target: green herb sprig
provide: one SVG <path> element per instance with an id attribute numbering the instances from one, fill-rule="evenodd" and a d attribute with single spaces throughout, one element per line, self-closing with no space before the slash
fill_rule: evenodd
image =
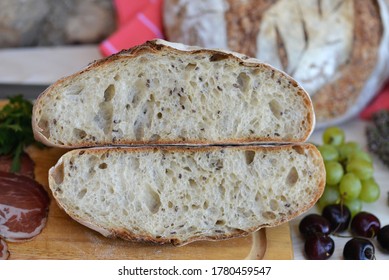
<path id="1" fill-rule="evenodd" d="M 11 172 L 19 172 L 21 165 L 21 156 L 25 147 L 35 142 L 31 123 L 32 119 L 32 109 L 33 105 L 31 101 L 24 99 L 23 95 L 17 95 L 9 98 L 9 102 L 0 110 L 0 155 L 11 155 L 13 159 L 12 158 Z"/>

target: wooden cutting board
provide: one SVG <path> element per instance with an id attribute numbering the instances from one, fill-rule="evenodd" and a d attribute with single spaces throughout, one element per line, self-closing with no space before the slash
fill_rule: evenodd
<path id="1" fill-rule="evenodd" d="M 156 245 L 130 242 L 118 239 L 109 239 L 71 219 L 64 211 L 59 208 L 52 196 L 48 186 L 48 171 L 67 150 L 54 148 L 47 148 L 41 149 L 31 146 L 27 151 L 35 163 L 35 179 L 45 187 L 51 199 L 48 221 L 46 226 L 41 234 L 31 241 L 20 243 L 8 243 L 10 254 L 10 259 L 80 259 L 85 260 L 100 259 L 126 259 L 149 260 L 155 259 L 210 260 L 258 259 L 277 260 L 293 259 L 293 250 L 289 222 L 277 227 L 264 229 L 245 237 L 222 241 L 195 242 L 181 247 L 176 247 L 169 245 Z M 7 102 L 0 100 L 0 108 Z"/>
<path id="2" fill-rule="evenodd" d="M 215 259 L 293 259 L 293 254 L 291 236 L 288 223 L 274 228 L 263 229 L 247 237 L 215 242 L 210 241 L 193 243 L 180 247 L 176 247 L 169 245 L 155 245 L 129 242 L 117 239 L 108 239 L 71 219 L 65 212 L 58 207 L 48 188 L 48 169 L 55 164 L 59 158 L 66 150 L 54 148 L 39 149 L 35 147 L 29 147 L 28 152 L 35 163 L 35 172 L 36 180 L 42 184 L 49 193 L 51 200 L 48 222 L 42 233 L 33 240 L 22 243 L 9 243 L 10 259 L 82 259 L 86 260 L 97 259 L 139 259 L 143 260 L 160 259 L 191 259 L 195 260 L 206 259 L 210 260 Z"/>

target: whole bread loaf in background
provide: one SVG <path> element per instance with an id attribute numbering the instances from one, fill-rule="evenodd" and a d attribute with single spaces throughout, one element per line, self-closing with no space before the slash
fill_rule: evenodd
<path id="1" fill-rule="evenodd" d="M 311 96 L 314 104 L 318 128 L 339 123 L 356 115 L 378 92 L 389 75 L 389 29 L 389 21 L 388 4 L 383 0 L 208 0 L 191 1 L 186 0 L 165 0 L 164 19 L 167 40 L 205 47 L 230 49 L 259 59 L 287 72 L 303 86 Z"/>
<path id="2" fill-rule="evenodd" d="M 243 236 L 262 228 L 275 226 L 288 221 L 308 210 L 316 202 L 323 192 L 325 183 L 325 170 L 322 158 L 316 147 L 310 144 L 299 145 L 219 147 L 215 146 L 193 147 L 168 147 L 160 146 L 137 148 L 94 148 L 73 150 L 65 154 L 49 172 L 49 184 L 55 198 L 60 206 L 75 220 L 109 237 L 119 237 L 129 240 L 180 245 L 199 240 L 217 240 Z"/>
<path id="3" fill-rule="evenodd" d="M 41 94 L 34 105 L 32 118 L 34 133 L 37 139 L 48 145 L 64 147 L 147 144 L 216 144 L 262 142 L 304 142 L 312 132 L 315 122 L 313 107 L 309 95 L 288 75 L 270 66 L 236 53 L 204 49 L 194 48 L 180 44 L 173 44 L 157 39 L 91 64 L 86 69 L 57 81 Z"/>

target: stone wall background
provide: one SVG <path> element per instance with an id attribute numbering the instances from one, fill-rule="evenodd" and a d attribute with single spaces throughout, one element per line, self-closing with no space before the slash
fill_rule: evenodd
<path id="1" fill-rule="evenodd" d="M 116 26 L 115 13 L 113 5 L 113 0 L 0 0 L 0 48 L 30 46 L 44 46 L 78 44 L 91 44 L 100 42 L 107 37 L 114 31 Z"/>

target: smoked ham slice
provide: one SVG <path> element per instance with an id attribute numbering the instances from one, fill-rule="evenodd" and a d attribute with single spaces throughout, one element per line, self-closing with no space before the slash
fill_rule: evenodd
<path id="1" fill-rule="evenodd" d="M 24 176 L 0 171 L 0 237 L 7 241 L 16 242 L 30 240 L 40 233 L 46 224 L 49 206 L 49 197 L 43 186 L 31 178 Z"/>

